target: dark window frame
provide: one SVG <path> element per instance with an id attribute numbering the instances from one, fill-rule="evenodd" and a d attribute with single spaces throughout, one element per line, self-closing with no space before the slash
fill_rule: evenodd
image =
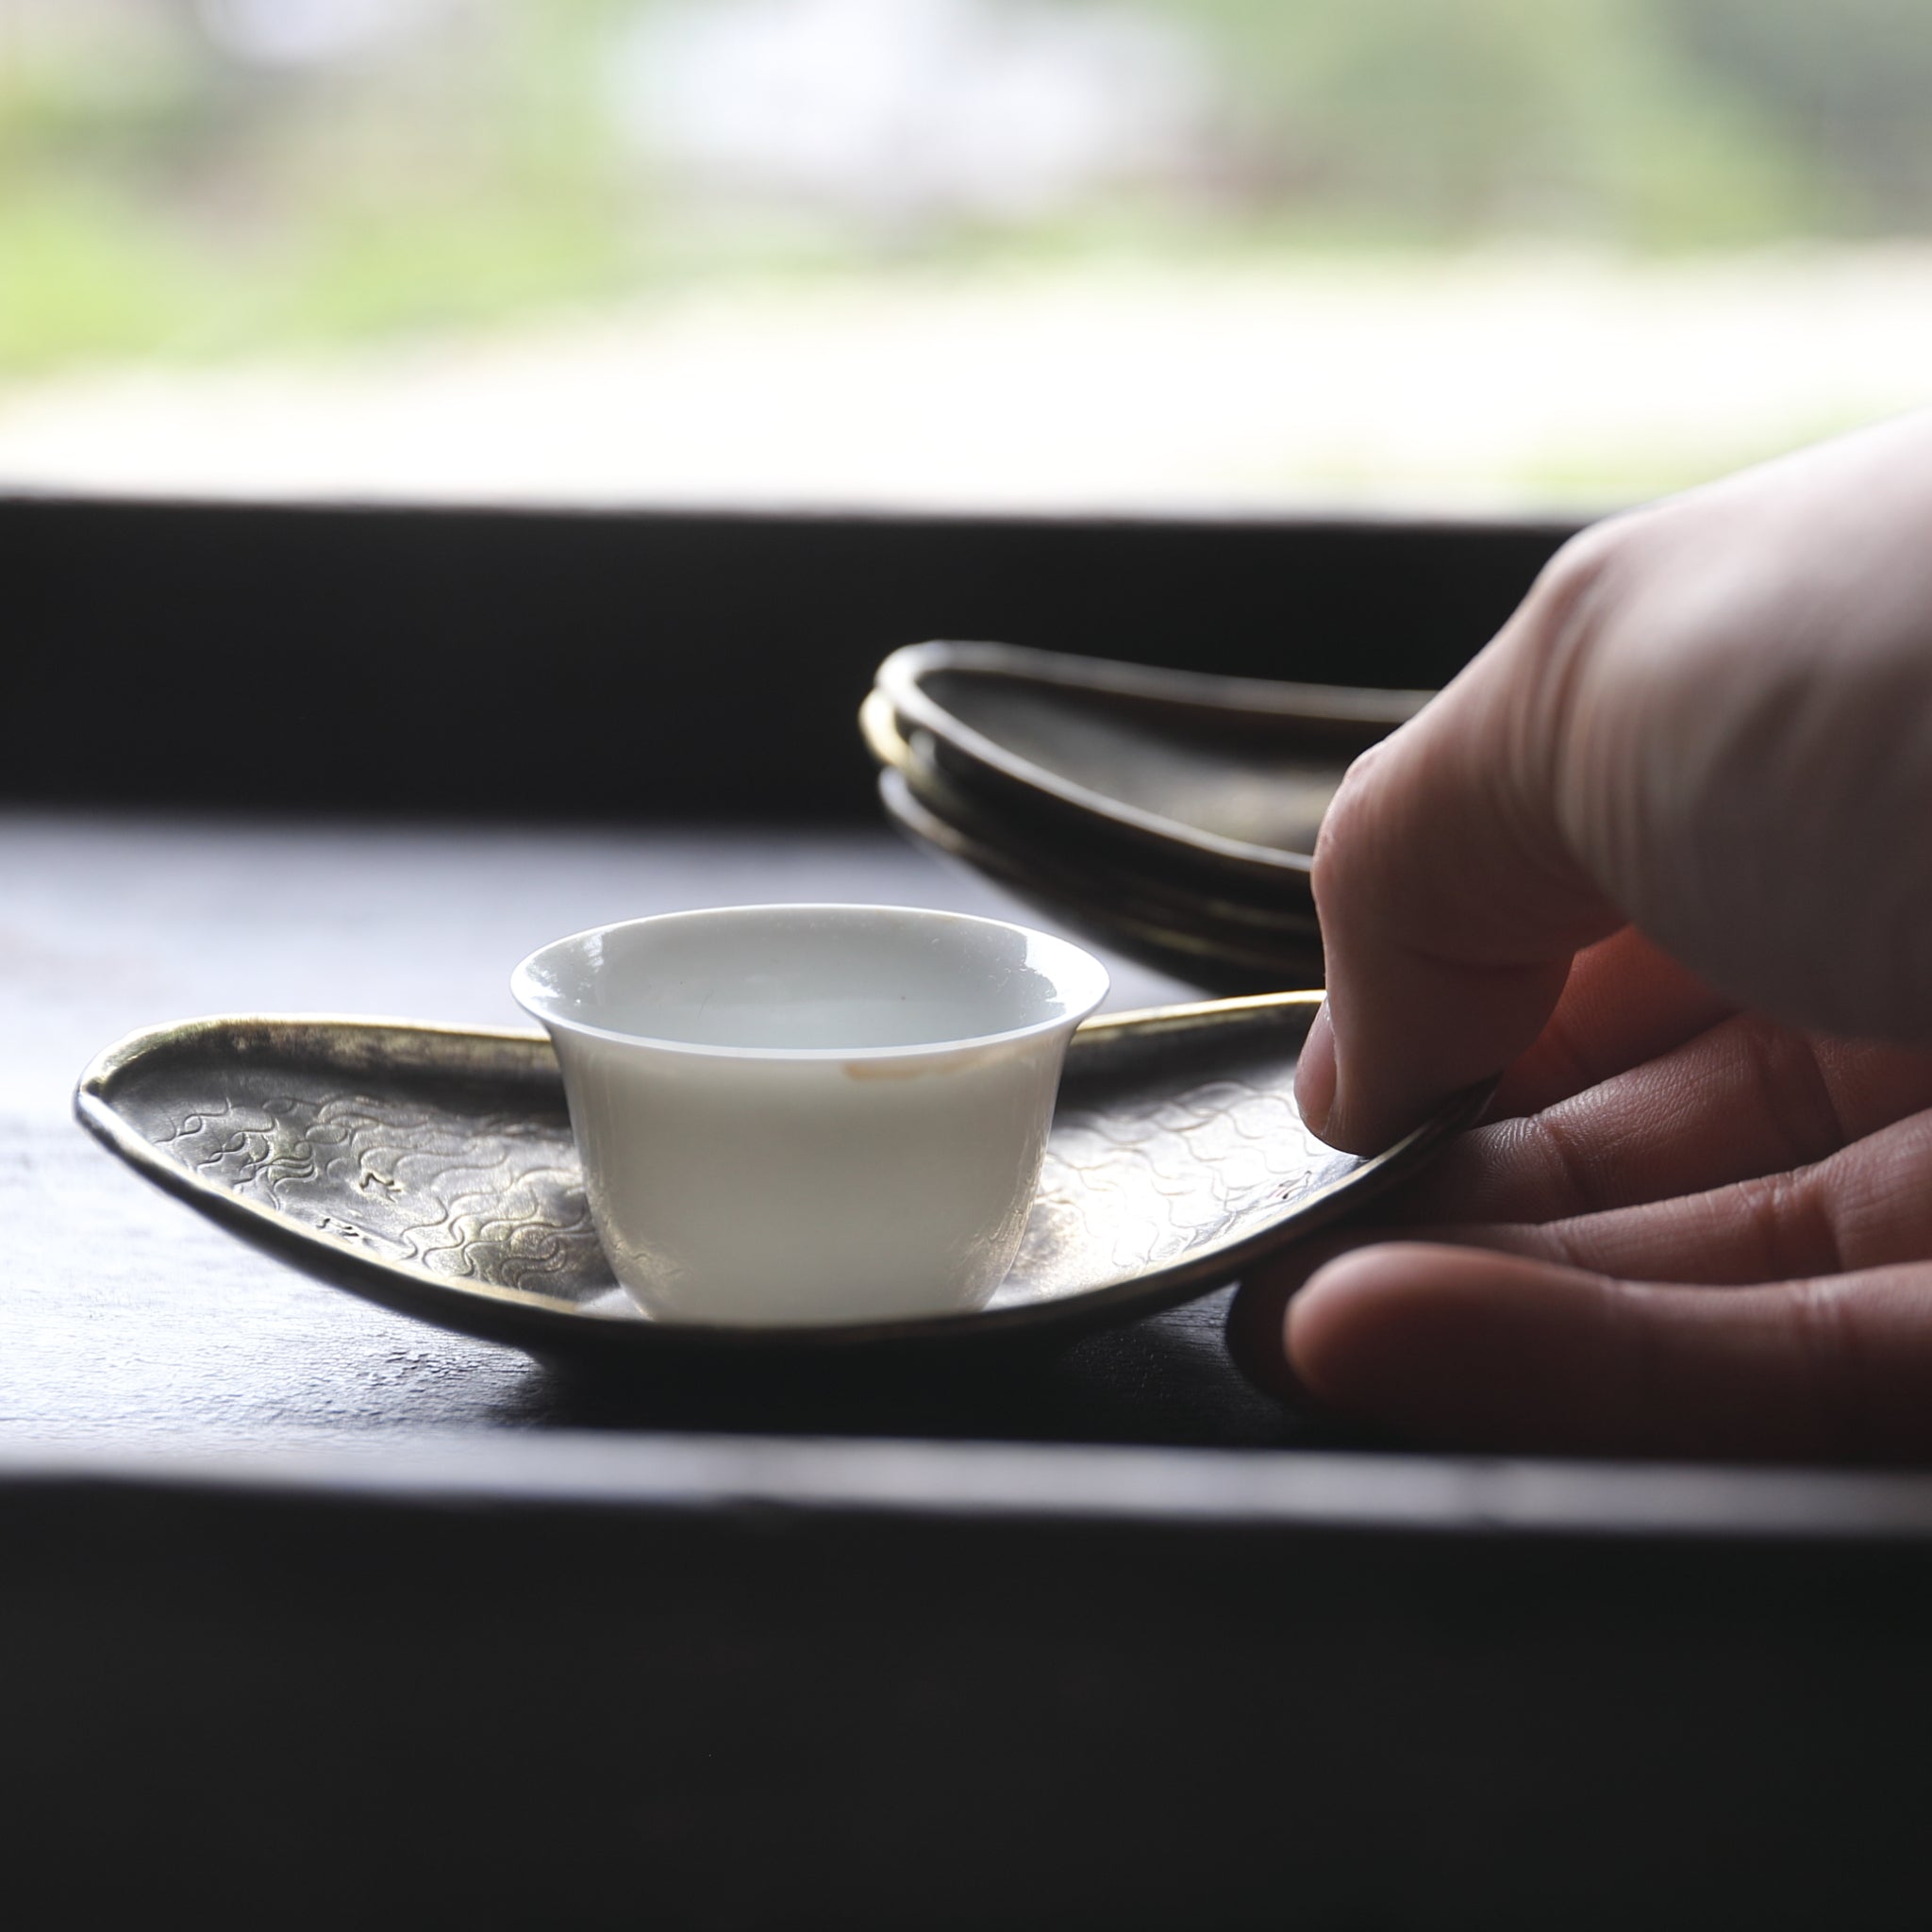
<path id="1" fill-rule="evenodd" d="M 853 718 L 876 661 L 896 645 L 932 636 L 989 638 L 1122 659 L 1329 682 L 1426 687 L 1445 681 L 1499 625 L 1569 527 L 1546 523 L 1295 517 L 1236 520 L 556 510 L 149 501 L 0 495 L 0 536 L 19 722 L 0 794 L 20 801 L 561 817 L 580 815 L 862 821 L 876 811 Z"/>

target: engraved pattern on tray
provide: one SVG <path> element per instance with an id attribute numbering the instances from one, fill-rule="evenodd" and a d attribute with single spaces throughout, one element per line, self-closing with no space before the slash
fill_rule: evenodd
<path id="1" fill-rule="evenodd" d="M 1293 1098 L 1294 1058 L 1203 1077 L 1197 1068 L 1097 1106 L 1063 1105 L 1055 1122 L 1039 1191 L 1015 1268 L 993 1300 L 995 1307 L 1126 1278 L 1231 1239 L 1355 1170 L 1361 1162 L 1324 1145 L 1305 1127 Z"/>
<path id="2" fill-rule="evenodd" d="M 630 1313 L 596 1240 L 559 1091 L 550 1107 L 495 1090 L 493 1110 L 462 1105 L 457 1093 L 332 1091 L 318 1069 L 236 1068 L 225 1095 L 188 1111 L 179 1091 L 154 1095 L 144 1126 L 148 1139 L 200 1179 L 268 1207 L 359 1252 L 418 1266 L 429 1275 L 553 1295 L 611 1314 Z M 1285 1055 L 1234 1068 L 1177 1067 L 1164 1076 L 1143 1061 L 1131 1080 L 1070 1074 L 1017 1264 L 991 1306 L 1036 1303 L 1133 1276 L 1234 1239 L 1351 1171 L 1359 1163 L 1323 1145 L 1304 1128 L 1292 1098 L 1293 1056 Z"/>
<path id="3" fill-rule="evenodd" d="M 246 1100 L 230 1098 L 176 1118 L 153 1135 L 155 1142 L 199 1177 L 275 1209 L 362 1250 L 420 1266 L 432 1274 L 581 1300 L 608 1292 L 615 1286 L 591 1223 L 567 1121 L 507 1113 L 475 1113 L 421 1099 L 270 1090 Z"/>

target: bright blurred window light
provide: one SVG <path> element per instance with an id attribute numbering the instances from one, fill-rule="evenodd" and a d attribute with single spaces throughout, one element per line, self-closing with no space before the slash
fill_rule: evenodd
<path id="1" fill-rule="evenodd" d="M 0 487 L 397 499 L 1253 511 L 1312 506 L 1573 511 L 1617 506 L 1927 399 L 1932 384 L 1932 5 L 1903 0 L 0 0 Z"/>

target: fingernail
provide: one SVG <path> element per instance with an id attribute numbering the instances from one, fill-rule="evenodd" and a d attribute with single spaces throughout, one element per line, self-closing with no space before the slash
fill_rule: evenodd
<path id="1" fill-rule="evenodd" d="M 1296 1068 L 1295 1098 L 1304 1122 L 1318 1136 L 1324 1133 L 1335 1098 L 1338 1079 L 1335 1040 L 1325 1001 L 1310 1026 Z"/>

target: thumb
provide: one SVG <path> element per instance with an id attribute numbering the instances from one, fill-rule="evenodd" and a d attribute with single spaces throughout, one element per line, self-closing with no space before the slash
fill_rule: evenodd
<path id="1" fill-rule="evenodd" d="M 1422 713 L 1353 766 L 1324 821 L 1312 877 L 1327 957 L 1329 1000 L 1305 1052 L 1297 1091 L 1307 1124 L 1338 1147 L 1368 1155 L 1389 1144 L 1441 1099 L 1495 1073 L 1534 1041 L 1560 997 L 1573 955 L 1625 923 L 1569 850 L 1559 822 L 1557 785 L 1577 662 L 1587 651 L 1600 590 L 1599 547 L 1587 539 L 1561 552 L 1497 640 Z"/>
<path id="2" fill-rule="evenodd" d="M 1281 1344 L 1303 1387 L 1341 1413 L 1439 1443 L 1500 1451 L 1862 1459 L 1924 1457 L 1932 1439 L 1932 1263 L 1897 1264 L 1849 1274 L 1744 1288 L 1639 1283 L 1512 1255 L 1451 1246 L 1391 1244 L 1358 1250 L 1323 1267 L 1289 1306 Z"/>

